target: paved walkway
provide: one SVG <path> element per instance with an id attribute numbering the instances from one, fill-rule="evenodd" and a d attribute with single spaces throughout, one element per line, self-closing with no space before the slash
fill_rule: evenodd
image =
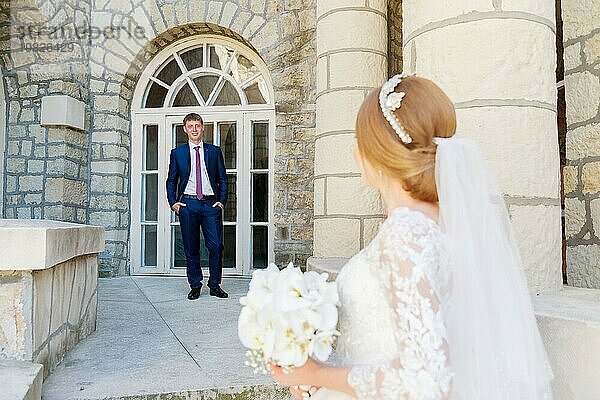
<path id="1" fill-rule="evenodd" d="M 286 398 L 285 391 L 275 386 L 269 376 L 254 375 L 251 369 L 244 365 L 245 351 L 237 337 L 237 320 L 240 309 L 239 298 L 247 292 L 249 278 L 225 278 L 222 287 L 231 295 L 227 300 L 208 296 L 208 290 L 205 286 L 199 300 L 187 301 L 188 286 L 185 278 L 173 277 L 127 277 L 110 279 L 100 279 L 97 330 L 77 345 L 43 384 L 43 400 L 184 398 L 189 399 L 227 398 L 274 399 Z"/>

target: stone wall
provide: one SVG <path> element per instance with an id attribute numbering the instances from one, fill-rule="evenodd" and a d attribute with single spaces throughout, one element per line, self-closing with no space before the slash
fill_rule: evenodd
<path id="1" fill-rule="evenodd" d="M 4 255 L 0 261 L 0 358 L 30 361 L 44 365 L 44 376 L 48 375 L 62 360 L 65 354 L 82 339 L 95 330 L 97 301 L 98 252 L 104 248 L 102 228 L 51 221 L 0 220 L 0 254 Z"/>
<path id="2" fill-rule="evenodd" d="M 45 218 L 92 223 L 106 228 L 107 249 L 100 257 L 102 277 L 128 274 L 129 242 L 131 102 L 139 74 L 155 54 L 169 44 L 190 36 L 207 33 L 234 37 L 255 49 L 269 67 L 275 91 L 276 123 L 276 140 L 274 210 L 276 263 L 293 261 L 302 266 L 312 251 L 312 226 L 315 113 L 315 85 L 314 66 L 316 62 L 314 36 L 316 21 L 314 0 L 266 0 L 146 1 L 135 5 L 125 0 L 92 2 L 84 0 L 73 3 L 26 0 L 15 3 L 3 20 L 12 30 L 12 40 L 3 29 L 2 58 L 9 105 L 4 209 L 4 216 L 14 218 Z M 67 94 L 87 104 L 87 129 L 82 131 L 61 127 L 40 127 L 40 98 L 50 94 Z M 144 38 L 99 34 L 93 36 L 89 47 L 83 40 L 63 49 L 64 40 L 50 40 L 46 32 L 39 37 L 18 37 L 19 29 L 31 26 L 51 28 L 80 26 L 84 22 L 95 28 L 102 29 L 111 26 L 143 29 Z M 59 51 L 30 50 L 48 44 L 59 46 Z"/>
<path id="3" fill-rule="evenodd" d="M 4 75 L 6 71 L 2 55 L 10 45 L 10 2 L 0 2 L 0 219 L 4 214 L 4 198 L 5 176 L 4 171 L 5 167 L 6 131 L 6 113 L 7 109 L 6 100 L 5 82 Z"/>
<path id="4" fill-rule="evenodd" d="M 0 328 L 2 335 L 0 358 L 24 359 L 44 365 L 44 376 L 48 375 L 62 360 L 64 356 L 80 340 L 95 330 L 97 298 L 97 255 L 77 258 L 43 271 L 12 272 L 0 271 L 0 307 L 1 311 Z M 34 320 L 28 319 L 33 314 Z"/>
<path id="5" fill-rule="evenodd" d="M 402 0 L 388 0 L 387 8 L 388 28 L 388 76 L 390 77 L 402 71 L 403 67 L 402 60 L 403 62 L 402 27 Z"/>
<path id="6" fill-rule="evenodd" d="M 474 139 L 480 146 L 493 167 L 507 200 L 523 259 L 530 290 L 537 293 L 558 291 L 561 286 L 561 212 L 559 176 L 559 159 L 556 110 L 557 98 L 555 75 L 556 63 L 555 34 L 555 5 L 553 0 L 490 1 L 484 0 L 464 0 L 453 2 L 436 2 L 435 6 L 420 0 L 403 0 L 404 64 L 406 70 L 434 80 L 456 104 L 458 123 L 457 133 Z"/>
<path id="7" fill-rule="evenodd" d="M 315 19 L 314 0 L 289 0 L 285 1 L 257 0 L 220 1 L 216 0 L 177 2 L 166 1 L 144 2 L 133 8 L 129 1 L 116 1 L 97 3 L 92 13 L 92 20 L 97 24 L 115 19 L 122 25 L 133 24 L 142 28 L 146 34 L 144 41 L 126 38 L 101 41 L 92 45 L 90 62 L 91 76 L 91 100 L 94 113 L 92 125 L 91 180 L 89 222 L 106 227 L 107 250 L 101 257 L 101 276 L 122 275 L 128 273 L 129 207 L 129 187 L 130 107 L 137 79 L 152 57 L 169 44 L 190 36 L 209 33 L 233 37 L 253 47 L 266 63 L 271 73 L 275 93 L 276 121 L 275 192 L 273 196 L 276 232 L 275 244 L 276 262 L 280 264 L 293 261 L 302 266 L 312 251 L 312 188 L 315 113 L 314 42 Z"/>
<path id="8" fill-rule="evenodd" d="M 600 288 L 600 28 L 598 24 L 600 20 L 600 2 L 589 0 L 563 0 L 562 5 L 564 52 L 567 131 L 566 144 L 566 165 L 563 172 L 565 199 L 565 216 L 567 247 L 567 279 L 569 285 L 593 288 Z"/>
<path id="9" fill-rule="evenodd" d="M 69 35 L 76 27 L 89 25 L 90 0 L 59 2 L 26 0 L 17 2 L 10 2 L 10 9 L 4 8 L 4 21 L 1 54 L 8 109 L 4 189 L 5 205 L 3 215 L 9 218 L 42 218 L 82 222 L 87 221 L 88 185 L 88 162 L 89 136 L 87 132 L 64 127 L 40 127 L 41 97 L 54 94 L 68 95 L 85 103 L 89 100 L 87 59 L 89 48 L 85 39 Z"/>

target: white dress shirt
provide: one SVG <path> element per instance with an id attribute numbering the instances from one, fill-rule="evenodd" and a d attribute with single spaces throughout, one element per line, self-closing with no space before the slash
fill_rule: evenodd
<path id="1" fill-rule="evenodd" d="M 189 179 L 185 189 L 184 194 L 196 196 L 196 151 L 193 147 L 199 146 L 199 153 L 200 157 L 201 169 L 202 177 L 201 175 L 202 188 L 203 196 L 207 196 L 214 195 L 214 192 L 210 182 L 205 163 L 204 159 L 203 140 L 197 145 L 189 141 L 189 147 L 191 164 L 190 173 Z"/>

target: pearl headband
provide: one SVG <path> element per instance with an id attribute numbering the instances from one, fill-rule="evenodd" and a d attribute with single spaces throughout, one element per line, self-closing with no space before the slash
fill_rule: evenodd
<path id="1" fill-rule="evenodd" d="M 408 144 L 412 142 L 412 138 L 406 131 L 394 113 L 394 111 L 400 108 L 402 100 L 406 94 L 405 92 L 395 92 L 395 89 L 403 79 L 411 75 L 405 73 L 401 73 L 390 78 L 386 83 L 382 85 L 379 97 L 380 106 L 383 114 L 403 143 Z"/>

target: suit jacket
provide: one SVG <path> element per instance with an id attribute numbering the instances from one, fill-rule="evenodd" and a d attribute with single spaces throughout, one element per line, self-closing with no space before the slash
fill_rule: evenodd
<path id="1" fill-rule="evenodd" d="M 180 200 L 184 192 L 188 182 L 191 170 L 191 160 L 189 143 L 188 142 L 171 150 L 168 174 L 166 184 L 167 196 L 170 207 Z M 220 148 L 211 144 L 203 143 L 204 159 L 210 182 L 212 188 L 218 201 L 225 205 L 227 200 L 228 192 L 228 182 L 222 153 Z"/>

